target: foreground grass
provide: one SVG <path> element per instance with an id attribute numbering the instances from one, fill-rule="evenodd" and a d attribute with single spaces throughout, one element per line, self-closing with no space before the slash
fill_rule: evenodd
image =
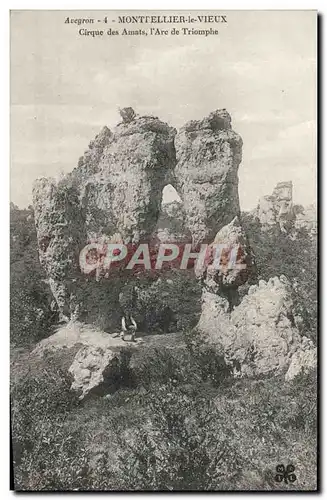
<path id="1" fill-rule="evenodd" d="M 17 356 L 12 374 L 12 415 L 16 490 L 223 490 L 287 490 L 291 489 L 314 490 L 316 486 L 316 379 L 313 373 L 286 384 L 281 377 L 258 380 L 232 380 L 220 371 L 209 377 L 198 364 L 189 364 L 191 360 L 183 360 L 183 370 L 173 358 L 168 360 L 162 352 L 156 362 L 155 354 L 143 368 L 137 387 L 123 387 L 114 394 L 81 403 L 70 391 L 65 369 L 59 369 L 55 359 L 33 361 Z M 293 484 L 275 482 L 276 464 L 294 464 L 297 478 Z"/>

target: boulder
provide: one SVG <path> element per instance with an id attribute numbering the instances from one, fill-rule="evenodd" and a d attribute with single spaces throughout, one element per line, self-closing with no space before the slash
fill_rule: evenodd
<path id="1" fill-rule="evenodd" d="M 67 325 L 61 328 L 53 335 L 43 340 L 37 345 L 32 354 L 42 357 L 46 353 L 51 353 L 67 351 L 71 351 L 72 355 L 71 364 L 68 371 L 72 377 L 72 382 L 71 389 L 77 391 L 81 399 L 89 395 L 102 393 L 100 392 L 105 384 L 108 391 L 113 387 L 115 382 L 126 368 L 131 355 L 129 346 L 118 337 L 114 338 L 102 331 L 90 325 L 86 325 L 79 322 L 69 322 Z"/>
<path id="2" fill-rule="evenodd" d="M 133 378 L 133 372 L 140 368 L 148 353 L 156 349 L 173 349 L 180 348 L 185 349 L 185 345 L 181 334 L 159 335 L 153 335 L 142 337 L 137 336 L 135 343 L 122 341 L 119 336 L 112 336 L 92 326 L 77 322 L 69 322 L 66 326 L 62 327 L 54 334 L 38 343 L 31 355 L 39 357 L 56 353 L 58 359 L 65 359 L 63 366 L 72 377 L 71 389 L 77 392 L 81 400 L 87 397 L 106 394 L 115 391 L 120 385 L 128 382 L 129 378 Z M 71 358 L 67 364 L 67 356 Z"/>
<path id="3" fill-rule="evenodd" d="M 138 324 L 146 317 L 145 329 L 151 322 L 165 332 L 184 324 L 189 327 L 197 313 L 200 283 L 202 287 L 201 313 L 197 328 L 203 340 L 222 349 L 227 364 L 232 367 L 235 376 L 255 375 L 287 372 L 289 379 L 315 363 L 314 345 L 300 335 L 297 325 L 301 323 L 295 316 L 290 285 L 286 278 L 273 278 L 249 289 L 248 293 L 239 304 L 238 288 L 247 281 L 254 259 L 241 223 L 238 190 L 238 169 L 242 156 L 242 139 L 231 127 L 231 117 L 225 109 L 217 110 L 201 120 L 188 122 L 178 131 L 153 116 L 138 116 L 131 107 L 120 110 L 122 121 L 111 131 L 106 127 L 96 136 L 74 170 L 58 182 L 51 179 L 37 180 L 32 193 L 40 261 L 63 319 L 70 323 L 37 347 L 35 352 L 71 346 L 79 347 L 69 369 L 74 379 L 73 388 L 81 392 L 81 397 L 100 391 L 130 369 L 130 361 L 136 349 L 143 349 L 149 340 L 129 345 L 104 333 L 117 329 L 122 314 L 119 297 L 126 283 L 127 274 L 118 267 L 115 275 L 104 270 L 99 266 L 88 274 L 80 269 L 79 254 L 88 243 L 97 245 L 102 256 L 107 243 L 118 242 L 134 245 L 143 242 L 156 245 L 161 242 L 193 243 L 194 250 L 200 243 L 210 243 L 206 265 L 195 273 L 195 278 L 180 279 L 179 287 L 173 285 L 180 276 L 174 269 L 166 278 L 139 276 L 138 303 L 144 303 Z M 255 213 L 264 228 L 276 227 L 280 232 L 294 227 L 296 216 L 292 199 L 292 182 L 278 183 L 271 196 L 262 199 Z M 163 187 L 169 183 L 175 186 L 182 201 L 161 207 Z M 226 250 L 220 268 L 216 267 L 213 257 L 214 245 L 223 245 Z M 228 253 L 239 247 L 234 264 L 230 267 Z M 190 285 L 195 290 L 189 304 L 184 298 Z M 154 310 L 160 309 L 160 316 L 149 320 Z M 163 320 L 170 312 L 172 318 L 168 327 Z M 176 305 L 179 299 L 188 309 Z"/>
<path id="4" fill-rule="evenodd" d="M 311 238 L 315 238 L 317 235 L 317 209 L 316 205 L 312 204 L 311 205 L 304 207 L 300 205 L 296 205 L 295 208 L 296 219 L 295 220 L 295 229 L 299 231 L 304 228 L 309 234 Z"/>

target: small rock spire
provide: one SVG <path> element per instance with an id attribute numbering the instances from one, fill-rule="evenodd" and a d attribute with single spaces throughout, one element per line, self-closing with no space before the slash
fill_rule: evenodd
<path id="1" fill-rule="evenodd" d="M 132 107 L 127 107 L 123 108 L 119 108 L 119 112 L 121 117 L 123 121 L 123 123 L 129 123 L 135 118 L 136 114 Z"/>

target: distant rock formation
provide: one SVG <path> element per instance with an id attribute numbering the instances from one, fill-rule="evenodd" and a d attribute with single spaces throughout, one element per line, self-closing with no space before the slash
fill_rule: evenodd
<path id="1" fill-rule="evenodd" d="M 306 207 L 293 204 L 293 185 L 291 181 L 284 182 L 279 182 L 274 189 L 272 195 L 265 196 L 260 199 L 257 207 L 252 211 L 252 215 L 258 218 L 264 230 L 278 227 L 283 232 L 291 234 L 295 231 L 302 229 L 307 229 L 312 236 L 315 236 L 317 231 L 317 210 L 314 204 Z"/>
<path id="2" fill-rule="evenodd" d="M 306 229 L 313 238 L 317 235 L 317 208 L 315 204 L 311 204 L 311 205 L 304 207 L 300 205 L 295 205 L 294 208 L 296 216 L 295 223 L 295 229 L 297 230 Z"/>
<path id="3" fill-rule="evenodd" d="M 296 217 L 293 206 L 293 196 L 292 198 L 293 185 L 291 181 L 279 182 L 274 189 L 272 195 L 262 197 L 257 207 L 254 211 L 254 215 L 258 217 L 264 229 L 267 229 L 272 227 L 278 225 L 282 231 L 286 232 L 294 222 Z"/>
<path id="4" fill-rule="evenodd" d="M 128 123 L 132 121 L 136 116 L 136 114 L 132 107 L 126 107 L 118 110 L 122 119 L 124 123 Z"/>

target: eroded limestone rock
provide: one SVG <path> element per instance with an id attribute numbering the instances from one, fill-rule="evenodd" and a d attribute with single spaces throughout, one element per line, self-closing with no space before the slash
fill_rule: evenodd
<path id="1" fill-rule="evenodd" d="M 298 205 L 294 206 L 296 215 L 295 224 L 295 229 L 298 230 L 304 229 L 308 231 L 310 236 L 314 239 L 317 235 L 317 206 L 313 204 L 305 207 Z"/>
<path id="2" fill-rule="evenodd" d="M 146 241 L 152 234 L 156 225 L 160 209 L 163 189 L 166 183 L 168 173 L 175 165 L 174 137 L 176 132 L 173 128 L 153 117 L 139 117 L 129 122 L 119 124 L 114 131 L 112 141 L 105 150 L 99 165 L 99 170 L 111 187 L 111 211 L 116 230 L 122 235 L 124 243 Z M 102 205 L 103 201 L 100 192 L 98 204 Z"/>
<path id="3" fill-rule="evenodd" d="M 66 318 L 75 317 L 78 313 L 78 305 L 76 299 L 76 293 L 77 283 L 80 275 L 78 262 L 79 254 L 84 237 L 83 220 L 79 203 L 78 192 L 74 186 L 58 183 L 53 180 L 42 178 L 35 182 L 33 192 L 33 201 L 40 262 L 46 272 L 51 290 L 57 303 L 62 317 Z"/>
<path id="4" fill-rule="evenodd" d="M 294 321 L 293 312 L 294 306 L 289 281 L 283 276 L 279 278 L 272 278 L 267 282 L 261 280 L 258 285 L 251 286 L 247 295 L 243 298 L 242 302 L 229 313 L 228 301 L 216 294 L 205 291 L 203 296 L 202 313 L 197 329 L 207 343 L 214 345 L 222 346 L 227 364 L 233 366 L 234 376 L 252 376 L 283 373 L 292 365 L 288 379 L 295 373 L 299 371 L 298 366 L 314 366 L 315 350 L 312 342 L 305 337 L 301 337 Z M 305 356 L 301 353 L 306 350 Z"/>
<path id="5" fill-rule="evenodd" d="M 317 368 L 317 350 L 311 340 L 304 337 L 300 348 L 292 356 L 290 365 L 287 372 L 285 376 L 285 381 L 291 381 L 297 376 L 303 373 L 306 374 L 311 370 Z"/>

